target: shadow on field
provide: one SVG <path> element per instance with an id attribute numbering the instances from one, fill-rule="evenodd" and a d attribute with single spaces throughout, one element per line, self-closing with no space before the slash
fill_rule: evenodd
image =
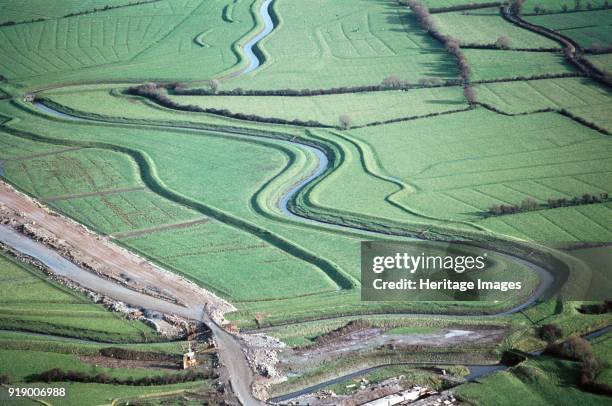
<path id="1" fill-rule="evenodd" d="M 393 32 L 400 33 L 406 36 L 407 45 L 420 54 L 425 54 L 430 55 L 439 53 L 441 57 L 439 62 L 435 63 L 426 62 L 417 64 L 422 68 L 420 70 L 424 76 L 443 77 L 457 77 L 459 73 L 457 69 L 456 64 L 452 56 L 447 53 L 442 44 L 424 31 L 414 17 L 409 7 L 405 6 L 399 5 L 396 0 L 365 0 L 363 1 L 375 2 L 379 5 L 384 3 L 385 11 L 385 21 L 391 28 L 386 30 Z"/>

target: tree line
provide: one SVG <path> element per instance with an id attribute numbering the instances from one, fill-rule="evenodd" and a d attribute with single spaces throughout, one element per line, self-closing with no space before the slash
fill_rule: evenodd
<path id="1" fill-rule="evenodd" d="M 416 19 L 424 30 L 434 38 L 442 43 L 447 52 L 454 56 L 459 71 L 459 75 L 461 82 L 464 86 L 464 95 L 467 101 L 472 105 L 476 102 L 476 91 L 470 84 L 471 67 L 466 57 L 461 48 L 458 40 L 450 36 L 442 34 L 436 24 L 427 6 L 423 4 L 420 0 L 400 0 L 400 3 L 408 6 L 414 14 Z"/>
<path id="2" fill-rule="evenodd" d="M 39 374 L 31 379 L 33 381 L 40 381 L 49 383 L 54 382 L 70 382 L 93 383 L 138 386 L 148 386 L 174 384 L 209 379 L 215 379 L 218 377 L 213 371 L 205 372 L 189 370 L 185 373 L 173 373 L 164 375 L 150 376 L 138 378 L 121 378 L 113 377 L 106 373 L 99 373 L 95 375 L 91 375 L 80 371 L 74 371 L 70 370 L 66 371 L 59 368 L 53 368 Z"/>
<path id="3" fill-rule="evenodd" d="M 141 85 L 130 87 L 124 93 L 147 98 L 164 107 L 176 110 L 213 114 L 236 119 L 274 124 L 280 124 L 311 127 L 331 127 L 314 120 L 303 121 L 298 119 L 290 120 L 268 117 L 264 117 L 252 114 L 236 113 L 226 109 L 206 108 L 191 104 L 185 105 L 178 103 L 167 96 L 164 91 L 164 86 L 150 82 Z"/>
<path id="4" fill-rule="evenodd" d="M 519 204 L 498 204 L 490 206 L 488 214 L 496 216 L 525 212 L 549 208 L 556 208 L 583 205 L 606 202 L 610 200 L 608 192 L 603 192 L 598 194 L 592 194 L 588 193 L 584 194 L 580 197 L 567 198 L 563 197 L 557 198 L 548 198 L 546 204 L 541 204 L 531 197 L 524 200 Z"/>

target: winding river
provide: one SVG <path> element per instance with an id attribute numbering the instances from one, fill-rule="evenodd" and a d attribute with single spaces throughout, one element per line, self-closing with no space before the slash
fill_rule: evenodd
<path id="1" fill-rule="evenodd" d="M 260 7 L 259 13 L 264 22 L 264 28 L 255 36 L 244 45 L 243 50 L 250 64 L 240 73 L 245 74 L 252 72 L 260 66 L 264 62 L 260 59 L 261 55 L 261 51 L 257 49 L 258 43 L 272 32 L 274 28 L 274 23 L 270 14 L 270 8 L 273 0 L 265 0 Z"/>

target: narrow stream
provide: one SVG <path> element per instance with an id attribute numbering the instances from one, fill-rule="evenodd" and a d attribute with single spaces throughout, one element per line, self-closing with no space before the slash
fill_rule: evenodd
<path id="1" fill-rule="evenodd" d="M 274 23 L 270 15 L 270 8 L 273 0 L 265 0 L 260 7 L 259 13 L 264 22 L 264 29 L 244 45 L 243 50 L 248 58 L 249 64 L 240 74 L 246 74 L 251 72 L 258 68 L 263 62 L 257 54 L 257 44 L 274 30 Z"/>

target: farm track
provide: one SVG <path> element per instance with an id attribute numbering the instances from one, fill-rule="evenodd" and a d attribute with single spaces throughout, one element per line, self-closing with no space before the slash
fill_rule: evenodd
<path id="1" fill-rule="evenodd" d="M 0 197 L 4 205 L 18 211 L 28 218 L 34 218 L 50 231 L 94 258 L 100 263 L 127 274 L 134 280 L 154 286 L 161 286 L 174 297 L 181 297 L 182 306 L 127 287 L 75 265 L 56 251 L 15 231 L 7 226 L 0 225 L 0 241 L 14 249 L 41 262 L 57 275 L 65 277 L 80 285 L 123 302 L 136 306 L 203 322 L 212 330 L 215 336 L 220 357 L 228 371 L 237 395 L 245 405 L 262 404 L 252 396 L 250 388 L 253 376 L 244 356 L 241 345 L 235 337 L 220 327 L 208 316 L 205 305 L 218 306 L 228 306 L 203 289 L 174 274 L 161 269 L 126 250 L 98 237 L 75 223 L 47 211 L 32 200 L 0 182 Z"/>

